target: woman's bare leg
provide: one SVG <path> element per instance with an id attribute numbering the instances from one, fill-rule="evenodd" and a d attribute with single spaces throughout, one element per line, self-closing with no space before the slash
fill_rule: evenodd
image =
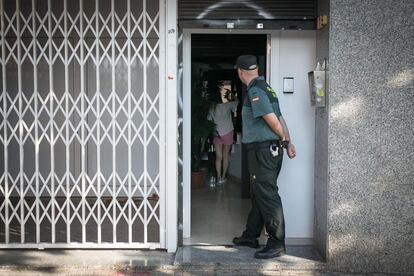
<path id="1" fill-rule="evenodd" d="M 223 171 L 222 178 L 226 178 L 228 168 L 229 164 L 229 156 L 231 145 L 224 145 L 223 148 L 223 155 L 222 153 L 223 159 Z"/>
<path id="2" fill-rule="evenodd" d="M 216 159 L 215 163 L 217 175 L 217 180 L 221 179 L 222 176 L 221 171 L 222 167 L 223 151 L 223 145 L 221 144 L 215 144 L 216 154 Z"/>

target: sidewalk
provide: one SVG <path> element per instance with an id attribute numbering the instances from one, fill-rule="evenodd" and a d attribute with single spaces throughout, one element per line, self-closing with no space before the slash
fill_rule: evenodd
<path id="1" fill-rule="evenodd" d="M 287 248 L 287 255 L 276 259 L 266 260 L 257 260 L 253 258 L 254 249 L 232 246 L 192 246 L 179 249 L 175 255 L 159 250 L 154 251 L 146 250 L 0 250 L 0 275 L 115 275 L 119 276 L 158 275 L 276 275 L 285 276 L 290 275 L 294 276 L 317 275 L 359 275 L 357 274 L 346 274 L 328 271 L 321 259 L 310 246 L 291 246 Z"/>

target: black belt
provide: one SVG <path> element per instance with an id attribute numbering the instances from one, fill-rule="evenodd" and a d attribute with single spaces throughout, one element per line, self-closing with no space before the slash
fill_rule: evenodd
<path id="1" fill-rule="evenodd" d="M 248 150 L 252 149 L 263 148 L 267 148 L 271 146 L 272 145 L 276 144 L 276 146 L 281 148 L 283 147 L 281 141 L 279 140 L 267 140 L 269 141 L 255 142 L 247 143 L 245 144 Z"/>

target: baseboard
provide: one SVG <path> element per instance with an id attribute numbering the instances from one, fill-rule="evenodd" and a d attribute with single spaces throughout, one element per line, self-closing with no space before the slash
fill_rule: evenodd
<path id="1" fill-rule="evenodd" d="M 314 244 L 313 239 L 314 238 L 286 238 L 285 243 L 287 245 L 312 245 Z"/>

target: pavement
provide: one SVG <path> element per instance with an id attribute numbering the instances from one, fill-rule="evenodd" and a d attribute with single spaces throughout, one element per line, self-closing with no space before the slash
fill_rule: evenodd
<path id="1" fill-rule="evenodd" d="M 297 276 L 314 275 L 318 276 L 337 275 L 387 275 L 382 273 L 372 274 L 357 274 L 329 271 L 322 259 L 311 246 L 288 246 L 286 255 L 279 258 L 267 260 L 257 260 L 252 257 L 256 249 L 234 246 L 181 246 L 174 255 L 162 250 L 24 250 L 0 250 L 0 275 L 101 275 L 124 276 L 171 275 L 264 275 Z"/>

